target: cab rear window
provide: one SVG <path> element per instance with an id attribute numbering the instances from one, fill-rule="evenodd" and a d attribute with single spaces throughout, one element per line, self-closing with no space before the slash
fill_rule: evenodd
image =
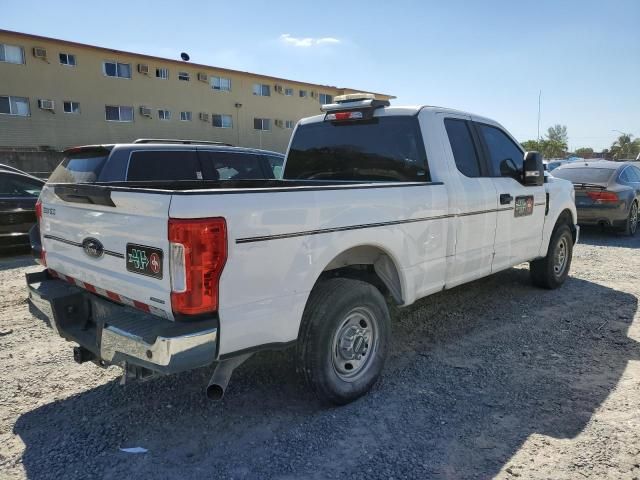
<path id="1" fill-rule="evenodd" d="M 421 182 L 430 180 L 426 156 L 417 118 L 413 116 L 388 116 L 359 121 L 334 122 L 328 121 L 299 125 L 296 130 L 286 161 L 284 175 L 286 179 L 336 180 L 355 181 L 384 181 Z"/>
<path id="2" fill-rule="evenodd" d="M 101 148 L 94 149 L 81 149 L 67 152 L 62 161 L 49 177 L 48 181 L 52 183 L 92 183 L 97 181 L 99 176 L 110 153 L 109 149 Z"/>

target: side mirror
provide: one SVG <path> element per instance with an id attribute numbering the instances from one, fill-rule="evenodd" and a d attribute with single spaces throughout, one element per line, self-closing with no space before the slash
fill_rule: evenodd
<path id="1" fill-rule="evenodd" d="M 523 165 L 523 184 L 526 186 L 540 186 L 544 184 L 544 173 L 543 156 L 538 152 L 530 151 L 525 153 Z"/>

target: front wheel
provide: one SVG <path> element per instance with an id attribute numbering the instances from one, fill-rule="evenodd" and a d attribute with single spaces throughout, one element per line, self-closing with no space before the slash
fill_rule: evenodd
<path id="1" fill-rule="evenodd" d="M 363 281 L 343 278 L 336 278 L 320 282 L 313 290 L 304 312 L 298 346 L 298 359 L 305 381 L 322 401 L 340 405 L 346 404 L 365 394 L 376 382 L 384 366 L 390 341 L 390 317 L 384 297 L 374 286 Z"/>
<path id="2" fill-rule="evenodd" d="M 532 281 L 535 285 L 543 288 L 552 289 L 560 287 L 565 281 L 568 275 L 572 258 L 573 242 L 573 237 L 570 229 L 567 224 L 560 224 L 554 231 L 552 235 L 546 257 L 536 260 L 530 262 L 530 272 Z"/>

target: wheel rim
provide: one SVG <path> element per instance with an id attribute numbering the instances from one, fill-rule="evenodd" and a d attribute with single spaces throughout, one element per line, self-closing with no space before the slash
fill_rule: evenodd
<path id="1" fill-rule="evenodd" d="M 638 222 L 638 207 L 636 203 L 633 203 L 630 214 L 630 232 L 633 233 L 636 231 Z"/>
<path id="2" fill-rule="evenodd" d="M 372 363 L 378 348 L 378 320 L 370 309 L 363 307 L 357 307 L 349 312 L 336 330 L 332 344 L 332 362 L 335 373 L 344 381 L 352 382 L 364 375 Z"/>
<path id="3" fill-rule="evenodd" d="M 556 246 L 554 254 L 554 263 L 553 267 L 554 273 L 557 277 L 561 276 L 563 274 L 566 267 L 568 256 L 568 243 L 566 237 L 562 236 L 559 240 Z"/>

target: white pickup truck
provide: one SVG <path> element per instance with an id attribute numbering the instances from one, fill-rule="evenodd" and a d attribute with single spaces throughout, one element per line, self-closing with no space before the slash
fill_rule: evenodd
<path id="1" fill-rule="evenodd" d="M 526 153 L 505 129 L 492 120 L 463 112 L 431 106 L 396 107 L 365 96 L 345 96 L 322 108 L 324 113 L 298 122 L 286 156 L 283 180 L 69 183 L 46 183 L 38 205 L 45 271 L 26 275 L 31 303 L 48 317 L 59 335 L 79 345 L 73 350 L 76 361 L 123 366 L 126 378 L 142 378 L 217 364 L 206 392 L 210 398 L 221 398 L 233 369 L 255 351 L 296 345 L 298 367 L 320 399 L 343 405 L 369 391 L 381 372 L 390 347 L 391 326 L 387 300 L 403 307 L 431 294 L 529 261 L 533 284 L 556 289 L 566 280 L 578 232 L 573 186 L 568 181 L 544 177 L 542 157 L 534 151 Z M 89 151 L 88 160 L 63 161 L 55 178 L 73 179 L 77 170 L 101 168 Z"/>

